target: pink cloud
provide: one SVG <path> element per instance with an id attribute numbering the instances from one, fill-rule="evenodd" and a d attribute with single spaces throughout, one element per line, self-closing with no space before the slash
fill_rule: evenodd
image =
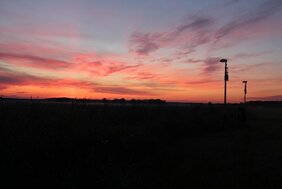
<path id="1" fill-rule="evenodd" d="M 126 77 L 129 79 L 144 80 L 151 80 L 156 78 L 156 75 L 148 72 L 138 72 L 133 76 Z"/>
<path id="2" fill-rule="evenodd" d="M 204 85 L 208 84 L 213 83 L 221 82 L 221 80 L 217 80 L 207 79 L 199 79 L 201 80 L 197 79 L 199 80 L 194 80 L 185 82 L 186 84 L 191 85 Z"/>
<path id="3" fill-rule="evenodd" d="M 129 73 L 133 71 L 134 71 L 140 67 L 142 67 L 142 64 L 128 64 L 128 63 L 121 60 L 120 61 L 120 57 L 116 57 L 106 56 L 106 57 L 95 55 L 97 54 L 80 54 L 76 55 L 72 58 L 76 64 L 75 64 L 73 69 L 79 71 L 88 73 L 92 75 L 101 76 L 108 76 L 118 72 Z"/>
<path id="4" fill-rule="evenodd" d="M 132 65 L 127 65 L 126 63 L 118 62 L 111 62 L 93 61 L 95 62 L 91 62 L 82 64 L 78 64 L 76 69 L 77 69 L 83 72 L 88 73 L 91 75 L 98 76 L 108 76 L 118 72 L 122 72 L 125 73 L 125 72 L 129 73 L 132 71 L 143 65 L 138 64 Z"/>
<path id="5" fill-rule="evenodd" d="M 95 54 L 81 54 L 75 55 L 69 54 L 69 56 L 73 56 L 73 58 L 69 58 L 73 62 L 63 60 L 46 58 L 45 57 L 35 56 L 31 54 L 23 54 L 25 53 L 20 54 L 5 52 L 0 52 L 0 59 L 10 64 L 20 65 L 28 67 L 43 69 L 50 71 L 52 70 L 55 71 L 58 69 L 63 69 L 67 72 L 74 72 L 78 71 L 87 73 L 91 75 L 102 76 L 108 76 L 118 72 L 127 72 L 129 73 L 133 71 L 142 66 L 142 64 L 138 64 L 130 65 L 125 62 L 120 61 L 115 57 L 106 57 L 98 56 Z M 8 50 L 13 51 L 13 48 Z"/>
<path id="6" fill-rule="evenodd" d="M 190 64 L 199 64 L 200 66 L 201 71 L 202 69 L 202 74 L 207 75 L 209 75 L 218 70 L 221 69 L 222 66 L 219 61 L 220 61 L 221 58 L 219 57 L 209 57 L 207 58 L 202 60 L 200 59 L 189 59 L 185 62 L 187 63 Z"/>
<path id="7" fill-rule="evenodd" d="M 210 28 L 213 24 L 213 19 L 209 17 L 202 17 L 194 16 L 189 19 L 184 23 L 179 24 L 178 26 L 170 30 L 163 32 L 152 32 L 144 33 L 136 32 L 132 34 L 129 43 L 130 51 L 137 53 L 139 55 L 148 55 L 151 53 L 156 51 L 161 48 L 172 47 L 180 47 L 184 48 L 186 53 L 189 52 L 193 52 L 193 49 L 197 47 L 210 41 L 208 35 Z"/>
<path id="8" fill-rule="evenodd" d="M 273 24 L 273 21 L 267 19 L 273 19 L 273 15 L 282 9 L 282 3 L 278 0 L 268 0 L 259 4 L 253 8 L 243 11 L 234 18 L 231 19 L 221 26 L 216 25 L 216 20 L 210 16 L 202 16 L 207 13 L 198 14 L 190 17 L 175 27 L 163 31 L 145 32 L 134 32 L 129 39 L 129 51 L 137 54 L 138 55 L 147 56 L 161 49 L 169 48 L 173 48 L 175 52 L 172 58 L 175 59 L 180 59 L 195 52 L 196 49 L 202 45 L 208 45 L 208 51 L 216 50 L 230 47 L 244 40 L 258 38 L 264 36 L 270 36 L 275 31 L 280 37 L 281 29 L 278 19 Z M 229 6 L 234 3 L 227 2 L 224 6 Z M 218 7 L 213 8 L 217 11 Z M 268 29 L 270 28 L 276 28 L 274 29 Z"/>
<path id="9" fill-rule="evenodd" d="M 55 87 L 69 87 L 88 88 L 86 89 L 92 88 L 96 85 L 98 85 L 96 83 L 77 80 L 69 78 L 63 79 L 58 79 L 47 77 L 42 77 L 31 75 L 26 73 L 18 72 L 6 69 L 0 68 L 0 80 L 1 86 L 16 86 L 14 85 L 21 86 L 39 86 L 46 87 L 50 86 Z"/>
<path id="10" fill-rule="evenodd" d="M 219 29 L 215 34 L 215 38 L 218 39 L 222 38 L 227 35 L 235 31 L 241 30 L 249 26 L 255 25 L 269 17 L 275 13 L 278 12 L 282 9 L 282 2 L 279 0 L 267 0 L 262 3 L 254 9 L 250 10 L 248 10 L 244 13 L 239 14 L 238 17 L 232 20 Z"/>
<path id="11" fill-rule="evenodd" d="M 28 66 L 31 67 L 47 69 L 60 69 L 69 67 L 72 63 L 60 60 L 51 59 L 47 58 L 40 57 L 27 54 L 22 54 L 6 53 L 0 52 L 0 59 L 9 63 L 20 65 Z"/>
<path id="12" fill-rule="evenodd" d="M 212 57 L 211 58 L 207 58 L 204 62 L 204 67 L 203 71 L 205 74 L 209 74 L 218 70 L 222 67 L 222 66 L 219 61 L 220 59 L 221 58 Z"/>
<path id="13" fill-rule="evenodd" d="M 146 34 L 139 33 L 135 32 L 137 33 L 132 34 L 130 41 L 131 50 L 135 52 L 139 55 L 147 55 L 152 52 L 157 50 L 161 47 L 163 38 L 163 34 L 156 33 L 150 34 L 152 33 L 144 33 Z"/>

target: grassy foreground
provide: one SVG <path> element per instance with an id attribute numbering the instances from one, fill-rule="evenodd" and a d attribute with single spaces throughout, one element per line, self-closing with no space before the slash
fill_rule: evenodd
<path id="1" fill-rule="evenodd" d="M 278 107 L 274 108 L 253 107 L 251 106 L 244 108 L 234 105 L 226 107 L 211 105 L 179 106 L 173 105 L 97 105 L 26 103 L 1 103 L 0 108 L 0 123 L 2 158 L 1 165 L 4 176 L 1 182 L 2 188 L 9 186 L 13 188 L 105 188 L 113 189 L 126 188 L 134 189 L 139 188 L 234 188 L 281 188 L 282 162 L 282 115 L 282 109 Z"/>

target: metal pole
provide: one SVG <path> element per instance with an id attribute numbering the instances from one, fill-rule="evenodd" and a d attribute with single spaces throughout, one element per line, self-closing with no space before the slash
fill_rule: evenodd
<path id="1" fill-rule="evenodd" d="M 247 81 L 242 81 L 244 84 L 244 103 L 246 103 L 246 99 L 247 89 Z"/>
<path id="2" fill-rule="evenodd" d="M 224 104 L 226 104 L 226 94 L 227 92 L 226 93 L 227 88 L 226 84 L 227 85 L 226 81 L 227 79 L 227 64 L 225 61 L 225 67 L 224 80 Z"/>
<path id="3" fill-rule="evenodd" d="M 220 62 L 225 64 L 224 77 L 224 103 L 226 106 L 227 102 L 227 82 L 229 79 L 228 72 L 227 68 L 228 70 L 227 63 L 227 59 L 221 59 Z"/>
<path id="4" fill-rule="evenodd" d="M 245 91 L 245 103 L 246 101 L 247 89 L 247 83 L 246 81 L 246 85 L 245 88 L 246 86 Z"/>
<path id="5" fill-rule="evenodd" d="M 246 102 L 246 93 L 244 93 L 244 105 Z"/>

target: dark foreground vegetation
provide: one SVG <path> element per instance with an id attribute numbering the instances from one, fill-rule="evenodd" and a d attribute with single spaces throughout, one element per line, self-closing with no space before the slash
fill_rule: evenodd
<path id="1" fill-rule="evenodd" d="M 281 188 L 282 162 L 282 127 L 282 111 L 281 107 L 269 107 L 232 105 L 225 107 L 218 105 L 197 105 L 183 106 L 162 104 L 142 105 L 118 105 L 108 104 L 100 105 L 45 103 L 16 102 L 0 103 L 1 160 L 1 171 L 3 175 L 0 188 L 103 188 L 116 189 L 173 188 L 177 189 L 192 188 Z"/>

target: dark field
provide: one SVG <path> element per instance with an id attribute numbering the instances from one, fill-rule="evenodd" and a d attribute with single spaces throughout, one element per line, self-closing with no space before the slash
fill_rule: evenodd
<path id="1" fill-rule="evenodd" d="M 194 105 L 190 106 L 164 105 L 107 105 L 22 103 L 0 103 L 1 159 L 1 171 L 3 175 L 0 188 L 101 188 L 118 189 L 173 188 L 177 189 L 188 188 L 282 188 L 282 107 L 268 107 L 231 105 L 227 107 L 216 105 Z"/>

